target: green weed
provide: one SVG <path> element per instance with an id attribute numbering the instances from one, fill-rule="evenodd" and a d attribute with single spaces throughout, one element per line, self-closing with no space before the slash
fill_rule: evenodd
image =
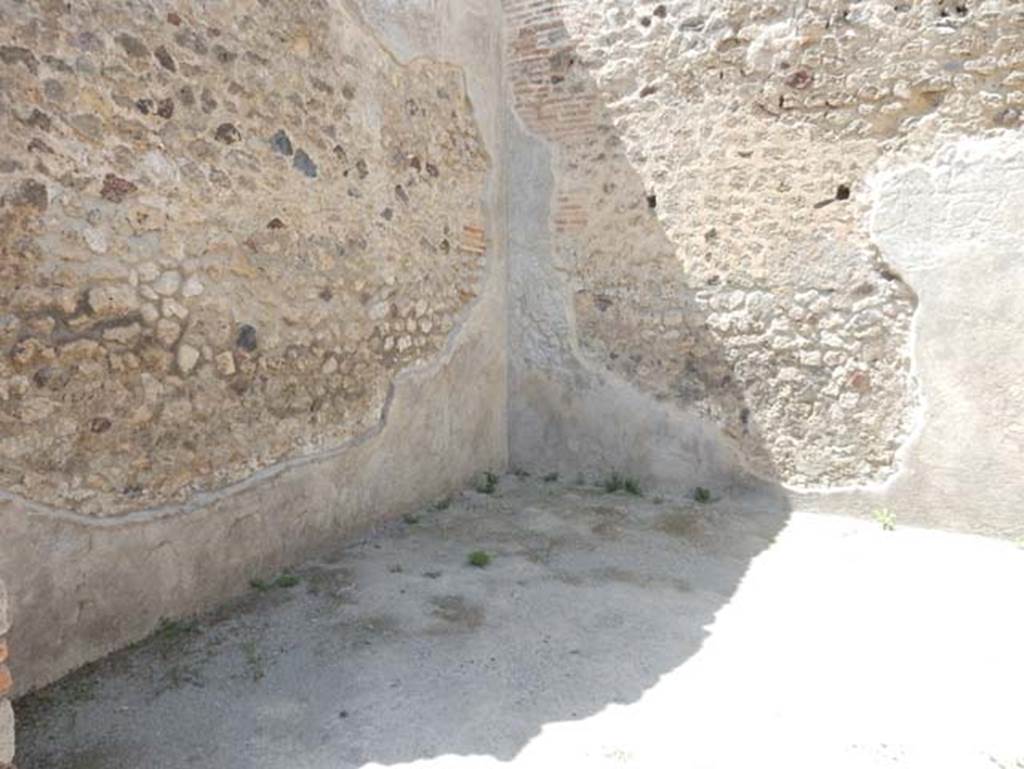
<path id="1" fill-rule="evenodd" d="M 478 568 L 485 568 L 491 561 L 491 557 L 486 551 L 478 550 L 470 553 L 467 558 L 467 562 L 471 565 Z"/>
<path id="2" fill-rule="evenodd" d="M 886 508 L 878 508 L 872 511 L 872 516 L 881 526 L 884 531 L 893 531 L 895 528 L 895 517 L 893 513 Z"/>
<path id="3" fill-rule="evenodd" d="M 476 491 L 483 494 L 493 494 L 497 487 L 498 483 L 498 476 L 492 472 L 488 471 L 478 477 L 475 487 Z"/>

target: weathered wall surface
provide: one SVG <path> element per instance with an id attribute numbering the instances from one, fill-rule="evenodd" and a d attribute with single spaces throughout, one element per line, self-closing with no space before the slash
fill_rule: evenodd
<path id="1" fill-rule="evenodd" d="M 589 364 L 579 345 L 570 298 L 571 275 L 555 261 L 555 236 L 548 228 L 553 184 L 550 148 L 523 130 L 514 116 L 508 123 L 509 183 L 509 291 L 510 313 L 509 344 L 509 425 L 510 459 L 513 466 L 542 474 L 557 472 L 570 480 L 581 474 L 590 481 L 601 480 L 611 472 L 627 473 L 645 485 L 671 478 L 686 483 L 693 481 L 720 489 L 750 481 L 740 469 L 741 460 L 713 423 L 708 422 L 696 409 L 669 409 L 651 394 L 640 390 L 615 372 Z"/>
<path id="2" fill-rule="evenodd" d="M 488 159 L 457 67 L 424 60 L 401 66 L 352 14 L 323 4 L 231 3 L 217 10 L 182 5 L 172 12 L 112 2 L 88 17 L 47 4 L 8 6 L 1 21 L 13 44 L 3 46 L 2 234 L 0 400 L 4 422 L 0 486 L 34 500 L 101 515 L 184 499 L 196 490 L 216 489 L 279 461 L 337 445 L 377 423 L 389 385 L 399 370 L 432 359 L 479 290 L 485 242 L 482 202 Z"/>
<path id="3" fill-rule="evenodd" d="M 10 628 L 9 607 L 9 601 L 4 582 L 0 578 L 0 767 L 5 766 L 13 760 L 15 744 L 14 729 L 14 716 L 12 707 L 8 698 L 12 690 L 13 684 L 8 663 L 8 645 L 5 637 Z"/>
<path id="4" fill-rule="evenodd" d="M 476 470 L 506 466 L 597 477 L 616 469 L 661 486 L 772 490 L 821 508 L 893 507 L 898 519 L 1023 536 L 1024 393 L 1019 351 L 1022 266 L 1019 211 L 1024 210 L 1024 21 L 1006 3 L 678 2 L 459 0 L 103 4 L 91 15 L 41 0 L 0 7 L 0 532 L 0 565 L 20 617 L 12 631 L 19 688 L 31 688 L 151 631 L 160 619 L 205 608 L 359 528 L 462 486 Z"/>
<path id="5" fill-rule="evenodd" d="M 838 510 L 885 505 L 897 516 L 934 525 L 1021 538 L 1024 534 L 1024 363 L 1020 318 L 1024 317 L 1024 240 L 1020 214 L 1024 211 L 1024 135 L 1020 132 L 1001 132 L 986 136 L 959 137 L 911 148 L 886 160 L 869 179 L 871 201 L 870 231 L 884 256 L 902 273 L 920 298 L 915 320 L 914 361 L 923 397 L 901 470 L 886 484 L 861 495 L 837 494 L 825 501 Z M 808 501 L 821 506 L 821 498 Z"/>
<path id="6" fill-rule="evenodd" d="M 254 574 L 270 572 L 359 528 L 462 486 L 477 471 L 506 463 L 503 218 L 498 16 L 485 0 L 422 5 L 417 14 L 388 13 L 381 25 L 368 8 L 339 1 L 300 4 L 256 1 L 224 4 L 104 3 L 91 15 L 50 3 L 7 4 L 0 11 L 0 117 L 4 141 L 0 153 L 0 386 L 1 572 L 20 611 L 14 641 L 33 652 L 18 659 L 18 690 L 28 689 L 151 631 L 161 617 L 186 614 L 241 591 Z"/>
<path id="7" fill-rule="evenodd" d="M 536 169 L 510 190 L 510 198 L 533 197 L 546 231 L 520 249 L 558 280 L 559 288 L 538 298 L 520 260 L 512 207 L 512 462 L 529 466 L 547 424 L 565 425 L 556 412 L 573 398 L 586 400 L 593 419 L 576 422 L 569 462 L 591 464 L 605 426 L 631 422 L 618 457 L 606 450 L 602 459 L 672 485 L 692 485 L 712 476 L 721 463 L 676 461 L 671 454 L 700 433 L 706 457 L 732 455 L 741 467 L 796 491 L 885 489 L 911 468 L 908 457 L 917 451 L 928 475 L 958 474 L 957 462 L 918 432 L 922 418 L 940 434 L 997 427 L 986 463 L 1001 466 L 997 508 L 977 512 L 979 528 L 1006 531 L 1021 485 L 1008 478 L 1021 446 L 1013 431 L 1023 407 L 1006 404 L 1013 417 L 998 427 L 968 415 L 984 403 L 950 359 L 925 365 L 949 329 L 919 306 L 941 284 L 954 293 L 963 278 L 948 264 L 925 279 L 880 238 L 872 222 L 878 205 L 872 179 L 903 154 L 933 155 L 958 136 L 998 135 L 1019 147 L 1024 93 L 1024 35 L 1019 10 L 1002 3 L 709 3 L 535 2 L 505 1 L 507 72 L 511 100 L 510 136 L 527 136 L 520 147 L 510 140 L 512 168 L 523 154 Z M 982 227 L 963 248 L 980 262 L 1000 257 L 1003 273 L 1020 259 L 1004 237 Z M 994 284 L 964 293 L 963 303 L 1005 309 L 1012 300 Z M 975 208 L 1001 210 L 1007 189 L 995 179 L 973 192 Z M 1014 338 L 1009 323 L 985 326 L 985 350 L 1005 350 Z M 921 206 L 913 233 L 929 229 L 947 208 Z M 675 446 L 657 428 L 682 421 L 691 425 Z M 581 395 L 575 381 L 589 377 L 611 383 Z M 930 518 L 959 524 L 948 499 Z M 935 172 L 950 189 L 949 166 L 939 159 Z M 1005 359 L 991 381 L 1013 381 Z M 664 447 L 650 457 L 630 454 L 644 444 Z M 908 251 L 934 249 L 935 239 L 917 239 Z M 937 404 L 959 399 L 960 405 L 940 411 Z M 547 189 L 531 182 L 548 177 Z"/>

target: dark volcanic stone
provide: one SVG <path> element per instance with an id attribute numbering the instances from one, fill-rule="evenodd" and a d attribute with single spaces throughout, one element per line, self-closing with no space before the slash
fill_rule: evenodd
<path id="1" fill-rule="evenodd" d="M 176 72 L 176 63 L 174 59 L 164 46 L 161 45 L 154 50 L 154 55 L 162 67 L 172 72 Z"/>
<path id="2" fill-rule="evenodd" d="M 304 150 L 300 149 L 295 152 L 293 163 L 293 167 L 309 177 L 314 179 L 317 175 L 317 166 L 310 157 L 306 154 Z"/>
<path id="3" fill-rule="evenodd" d="M 289 137 L 283 129 L 279 129 L 270 139 L 270 144 L 274 151 L 286 156 L 291 156 L 293 153 L 293 148 Z"/>
<path id="4" fill-rule="evenodd" d="M 255 351 L 258 345 L 257 332 L 254 327 L 248 324 L 240 325 L 236 343 L 238 347 L 249 352 Z"/>
<path id="5" fill-rule="evenodd" d="M 174 110 L 174 100 L 168 97 L 159 101 L 157 111 L 157 115 L 168 120 L 173 116 Z"/>
<path id="6" fill-rule="evenodd" d="M 104 178 L 103 184 L 100 195 L 104 198 L 115 203 L 121 203 L 128 195 L 133 193 L 137 190 L 137 186 L 133 183 L 112 173 L 108 173 Z"/>
<path id="7" fill-rule="evenodd" d="M 223 123 L 216 129 L 215 136 L 216 139 L 226 144 L 232 144 L 240 141 L 241 135 L 237 128 L 231 123 Z"/>

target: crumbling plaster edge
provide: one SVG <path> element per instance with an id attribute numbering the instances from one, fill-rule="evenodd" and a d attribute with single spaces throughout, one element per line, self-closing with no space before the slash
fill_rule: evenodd
<path id="1" fill-rule="evenodd" d="M 923 298 L 914 284 L 914 271 L 900 271 L 899 275 L 914 294 L 915 307 L 907 340 L 907 347 L 914 404 L 909 417 L 909 426 L 901 438 L 889 473 L 880 481 L 832 486 L 782 484 L 785 490 L 808 498 L 858 494 L 863 494 L 881 500 L 891 493 L 907 474 L 926 426 L 929 407 L 928 393 L 920 375 L 920 363 L 918 355 Z M 884 262 L 888 264 L 883 251 L 877 242 L 875 226 L 883 190 L 887 182 L 897 176 L 919 169 L 931 175 L 942 155 L 952 152 L 962 143 L 1009 137 L 1013 132 L 1001 128 L 977 134 L 949 131 L 938 129 L 925 147 L 913 145 L 909 150 L 897 149 L 882 156 L 863 180 L 872 201 L 866 210 L 863 226 Z"/>
<path id="2" fill-rule="evenodd" d="M 332 459 L 379 436 L 386 426 L 393 401 L 400 396 L 406 382 L 423 381 L 438 373 L 449 364 L 459 344 L 458 338 L 465 327 L 470 325 L 477 306 L 488 296 L 484 292 L 470 303 L 469 317 L 454 326 L 441 352 L 433 361 L 403 370 L 390 383 L 377 422 L 367 430 L 325 450 L 285 460 L 261 469 L 241 480 L 215 490 L 196 492 L 185 502 L 162 505 L 108 516 L 92 516 L 39 503 L 0 488 L 0 499 L 22 508 L 28 516 L 45 517 L 88 526 L 118 526 L 186 515 L 201 510 L 296 468 Z"/>
<path id="3" fill-rule="evenodd" d="M 911 404 L 907 413 L 907 427 L 896 439 L 899 443 L 893 454 L 893 459 L 882 479 L 836 485 L 804 484 L 787 483 L 757 471 L 728 436 L 722 433 L 722 444 L 735 459 L 740 472 L 761 481 L 777 483 L 784 492 L 806 497 L 841 495 L 856 493 L 884 497 L 906 474 L 925 427 L 928 408 L 928 398 L 920 376 L 920 364 L 917 354 L 920 331 L 922 299 L 911 275 L 893 269 L 912 293 L 914 302 L 909 331 L 904 348 L 910 365 L 908 383 Z M 891 269 L 891 264 L 875 238 L 873 226 L 885 181 L 916 166 L 922 168 L 959 142 L 1009 133 L 1004 130 L 986 132 L 980 136 L 958 132 L 943 132 L 939 127 L 924 149 L 912 145 L 910 150 L 895 148 L 883 154 L 861 181 L 869 196 L 861 225 L 882 265 Z M 575 368 L 603 383 L 630 391 L 641 396 L 647 395 L 634 384 L 610 371 L 600 368 L 582 352 L 574 310 L 571 299 L 573 290 L 566 268 L 554 263 L 553 252 L 551 272 L 560 278 L 560 293 L 565 299 L 562 309 L 569 333 L 565 343 L 569 356 L 564 362 L 565 370 Z M 558 167 L 563 151 L 559 143 L 533 131 L 520 116 L 506 82 L 505 89 L 508 120 L 515 120 L 520 133 L 547 146 L 552 160 L 552 170 Z M 707 420 L 699 411 L 659 400 L 659 406 L 680 417 Z M 548 204 L 545 226 L 554 237 L 553 206 Z M 509 377 L 511 382 L 515 362 L 509 361 Z M 931 119 L 925 119 L 918 127 L 930 127 Z M 514 297 L 509 293 L 509 311 L 511 316 Z M 513 287 L 511 276 L 514 266 L 510 264 L 509 292 Z"/>

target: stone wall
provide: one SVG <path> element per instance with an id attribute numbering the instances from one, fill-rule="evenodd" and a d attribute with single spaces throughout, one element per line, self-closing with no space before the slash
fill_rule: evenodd
<path id="1" fill-rule="evenodd" d="M 898 520 L 1024 537 L 1018 503 L 1024 496 L 1024 360 L 1017 354 L 1024 307 L 1019 211 L 1024 210 L 1024 20 L 1011 3 L 745 2 L 582 0 L 260 0 L 102 3 L 92 15 L 41 0 L 0 7 L 0 521 L 0 566 L 20 618 L 12 631 L 19 689 L 32 688 L 152 631 L 160 619 L 198 611 L 381 520 L 462 488 L 476 472 L 508 466 L 593 480 L 619 470 L 649 486 L 770 494 L 772 502 L 856 511 L 890 504 Z"/>
<path id="2" fill-rule="evenodd" d="M 905 250 L 940 248 L 930 230 L 941 216 L 977 217 L 998 225 L 977 227 L 959 259 L 998 264 L 1004 282 L 1020 259 L 1020 243 L 1007 249 L 1003 216 L 1013 184 L 949 179 L 948 158 L 963 137 L 1000 137 L 988 161 L 978 148 L 972 158 L 993 168 L 1022 148 L 1024 37 L 1020 7 L 1000 2 L 952 3 L 813 2 L 798 5 L 763 2 L 537 2 L 505 0 L 506 54 L 511 107 L 512 165 L 534 165 L 509 195 L 534 199 L 532 211 L 544 220 L 547 234 L 512 250 L 512 462 L 529 467 L 555 426 L 575 436 L 561 442 L 563 467 L 630 466 L 653 482 L 681 486 L 743 483 L 721 468 L 731 454 L 739 469 L 792 492 L 871 491 L 870 505 L 893 493 L 912 466 L 922 423 L 947 422 L 941 434 L 988 429 L 981 419 L 936 412 L 935 403 L 957 398 L 983 405 L 959 372 L 954 393 L 950 372 L 962 364 L 944 360 L 945 375 L 927 377 L 922 357 L 950 327 L 924 327 L 923 274 L 909 262 L 939 263 L 935 258 L 897 258 L 871 222 L 884 218 L 887 238 L 902 226 L 922 237 Z M 967 516 L 949 498 L 926 505 L 908 493 L 894 496 L 912 519 L 1003 533 L 1024 528 L 1013 506 L 1024 490 L 1010 472 L 1022 449 L 1002 425 L 1002 447 L 985 450 L 986 466 L 999 465 L 998 482 L 984 509 Z M 936 201 L 972 197 L 970 204 L 892 208 L 892 192 L 879 197 L 875 182 L 884 169 L 930 157 Z M 927 462 L 934 487 L 970 493 L 959 463 L 978 461 L 966 447 Z M 1020 325 L 1010 321 L 1002 327 L 974 325 L 983 350 L 1006 349 Z M 1004 287 L 989 284 L 989 292 L 969 291 L 979 316 L 1017 302 Z M 537 270 L 546 270 L 559 287 L 543 296 L 532 295 Z M 1001 382 L 1013 381 L 1010 358 L 991 356 Z M 928 278 L 951 289 L 965 276 L 952 270 Z M 690 424 L 681 441 L 657 426 L 682 420 Z M 1001 412 L 1010 425 L 1024 421 L 1019 401 Z M 696 440 L 709 460 L 686 461 Z M 616 454 L 605 424 L 625 438 Z M 569 402 L 577 415 L 568 421 L 558 413 Z M 920 194 L 909 180 L 902 188 L 909 198 Z"/>
<path id="3" fill-rule="evenodd" d="M 0 408 L 6 428 L 0 447 L 0 486 L 29 499 L 98 516 L 185 500 L 194 492 L 220 488 L 277 462 L 334 447 L 378 423 L 389 386 L 400 370 L 432 360 L 480 290 L 486 240 L 481 202 L 489 160 L 457 67 L 424 60 L 402 67 L 344 7 L 279 2 L 226 4 L 221 12 L 182 4 L 170 13 L 110 2 L 88 17 L 47 4 L 21 3 L 2 12 L 13 43 L 0 50 L 4 65 L 1 104 L 5 143 L 0 160 L 0 304 L 5 310 L 0 327 Z"/>
<path id="4" fill-rule="evenodd" d="M 478 471 L 505 467 L 504 275 L 500 112 L 493 105 L 501 91 L 497 13 L 483 0 L 423 4 L 415 15 L 387 13 L 383 26 L 368 8 L 344 1 L 108 2 L 89 13 L 41 0 L 0 7 L 0 421 L 0 517 L 5 534 L 0 564 L 20 613 L 15 640 L 34 654 L 18 661 L 19 689 L 31 688 L 151 631 L 161 617 L 188 614 L 243 590 L 251 577 L 291 563 L 375 522 L 463 486 Z"/>

